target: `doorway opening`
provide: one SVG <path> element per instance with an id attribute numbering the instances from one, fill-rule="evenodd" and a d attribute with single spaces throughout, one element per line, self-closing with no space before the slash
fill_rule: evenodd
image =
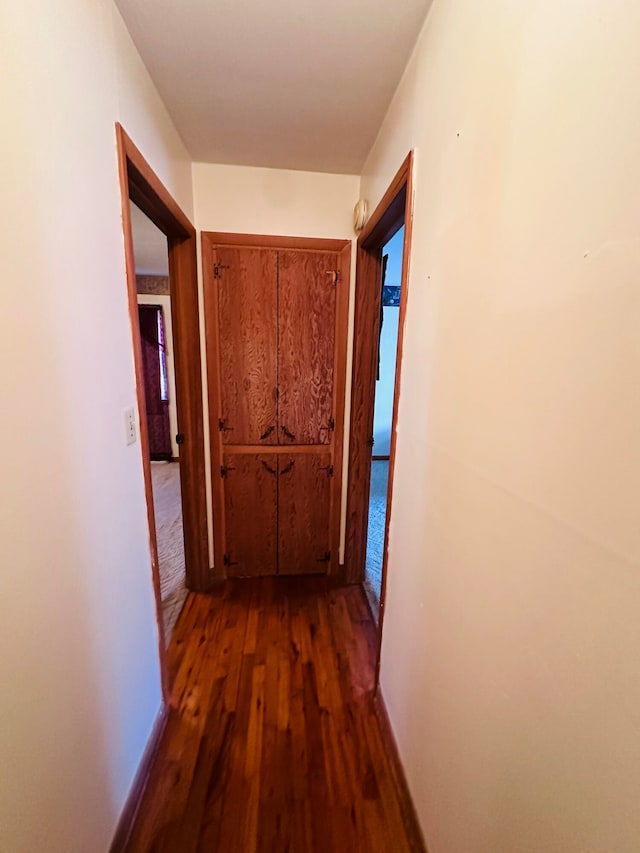
<path id="1" fill-rule="evenodd" d="M 400 388 L 403 336 L 407 302 L 408 269 L 412 230 L 413 176 L 413 152 L 410 152 L 359 236 L 357 246 L 353 357 L 345 550 L 346 582 L 362 583 L 378 625 L 377 685 L 385 603 L 389 531 L 393 491 L 393 478 L 396 450 L 396 427 Z M 387 354 L 395 349 L 395 361 L 387 380 L 389 386 L 393 375 L 393 390 L 376 394 L 379 370 L 382 366 L 381 333 L 395 340 L 395 345 L 385 340 Z M 380 427 L 381 437 L 376 446 L 375 423 L 381 424 L 383 408 L 388 418 L 388 402 L 383 403 L 385 396 L 393 399 L 388 433 L 388 460 L 374 458 L 385 455 L 384 427 Z M 397 301 L 397 319 L 386 312 L 385 302 Z M 369 553 L 372 568 L 379 566 L 378 575 L 367 578 L 367 557 Z M 370 525 L 370 517 L 375 505 L 378 523 Z M 376 419 L 376 395 L 381 408 Z M 387 272 L 395 267 L 395 271 L 387 281 Z M 377 462 L 385 463 L 378 472 L 375 467 Z M 389 288 L 383 300 L 383 275 L 385 288 Z"/>
<path id="2" fill-rule="evenodd" d="M 157 328 L 155 339 L 159 350 L 159 334 L 167 332 L 167 322 L 170 317 L 175 386 L 175 410 L 176 441 L 179 445 L 179 501 L 183 523 L 184 573 L 187 589 L 205 591 L 211 587 L 208 546 L 205 481 L 203 412 L 196 256 L 196 233 L 193 226 L 121 126 L 116 123 L 116 131 L 127 286 L 136 382 L 136 393 L 139 417 L 139 435 L 146 501 L 152 576 L 156 602 L 160 667 L 164 702 L 168 701 L 169 685 L 159 563 L 159 552 L 151 456 L 151 443 L 145 386 L 145 374 L 132 220 L 138 210 L 160 231 L 167 256 L 170 311 L 162 311 L 162 329 Z M 159 396 L 170 396 L 169 373 L 165 373 L 167 394 L 161 389 Z M 158 294 L 153 294 L 153 305 L 163 307 Z M 164 426 L 164 457 L 169 457 Z M 151 350 L 155 338 L 151 331 Z M 156 325 L 159 313 L 155 310 Z M 171 439 L 171 420 L 168 433 Z M 171 459 L 174 446 L 171 442 Z"/>
<path id="3" fill-rule="evenodd" d="M 180 451 L 177 410 L 172 304 L 170 285 L 167 238 L 134 203 L 130 207 L 135 264 L 139 330 L 140 335 L 153 499 L 158 555 L 161 611 L 165 646 L 170 644 L 176 622 L 187 596 L 182 500 L 180 481 Z"/>
<path id="4" fill-rule="evenodd" d="M 371 465 L 364 588 L 374 617 L 378 619 L 380 603 L 386 522 L 393 409 L 396 379 L 396 363 L 399 323 L 404 231 L 403 225 L 382 249 L 381 301 L 380 324 L 378 342 L 378 360 L 375 390 Z"/>

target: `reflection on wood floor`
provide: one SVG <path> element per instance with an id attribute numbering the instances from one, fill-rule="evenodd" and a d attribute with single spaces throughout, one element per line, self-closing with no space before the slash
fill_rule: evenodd
<path id="1" fill-rule="evenodd" d="M 250 853 L 255 850 L 276 853 L 343 853 L 423 850 L 395 764 L 389 757 L 373 698 L 376 634 L 361 586 L 332 588 L 326 578 L 265 578 L 228 581 L 217 595 L 189 594 L 168 653 L 172 685 L 170 714 L 129 845 L 131 851 Z"/>

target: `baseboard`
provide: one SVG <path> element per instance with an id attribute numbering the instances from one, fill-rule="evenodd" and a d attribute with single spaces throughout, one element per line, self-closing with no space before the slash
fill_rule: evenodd
<path id="1" fill-rule="evenodd" d="M 114 837 L 110 847 L 110 853 L 124 853 L 128 848 L 132 830 L 136 819 L 143 794 L 147 785 L 152 765 L 168 720 L 168 706 L 164 704 L 157 716 L 152 730 L 118 823 Z"/>
<path id="2" fill-rule="evenodd" d="M 404 770 L 379 684 L 373 699 L 375 710 L 386 752 L 388 756 L 396 788 L 399 793 L 400 806 L 412 853 L 428 853 L 426 845 L 409 790 Z"/>

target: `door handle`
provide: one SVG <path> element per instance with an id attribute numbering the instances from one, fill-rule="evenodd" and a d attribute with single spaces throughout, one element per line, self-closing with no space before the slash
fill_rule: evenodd
<path id="1" fill-rule="evenodd" d="M 263 440 L 269 437 L 273 432 L 275 428 L 273 425 L 269 427 L 260 435 L 260 440 Z"/>
<path id="2" fill-rule="evenodd" d="M 280 474 L 283 475 L 290 472 L 294 466 L 294 460 L 291 460 L 282 470 L 281 468 Z"/>
<path id="3" fill-rule="evenodd" d="M 295 440 L 295 434 L 294 434 L 288 430 L 288 429 L 285 425 L 281 425 L 281 429 L 285 436 L 291 440 Z"/>
<path id="4" fill-rule="evenodd" d="M 273 475 L 277 473 L 275 469 L 271 467 L 268 463 L 263 460 L 261 460 L 263 466 L 267 471 Z"/>

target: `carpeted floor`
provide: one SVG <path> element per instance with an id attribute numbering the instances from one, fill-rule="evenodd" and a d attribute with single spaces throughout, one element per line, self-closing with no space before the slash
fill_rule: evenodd
<path id="1" fill-rule="evenodd" d="M 152 462 L 151 466 L 156 527 L 158 546 L 162 609 L 166 644 L 169 644 L 177 619 L 184 604 L 188 592 L 185 583 L 185 564 L 179 462 Z"/>
<path id="2" fill-rule="evenodd" d="M 389 460 L 374 460 L 372 464 L 368 524 L 367 550 L 364 588 L 377 620 L 379 608 L 383 555 Z"/>

